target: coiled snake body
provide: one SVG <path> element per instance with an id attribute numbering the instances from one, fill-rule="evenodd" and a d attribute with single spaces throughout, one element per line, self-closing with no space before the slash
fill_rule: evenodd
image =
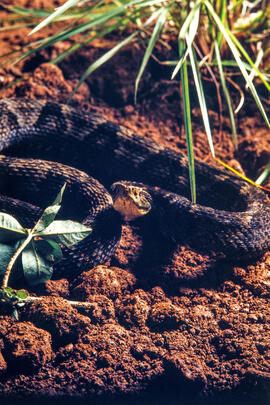
<path id="1" fill-rule="evenodd" d="M 125 180 L 142 183 L 152 198 L 152 209 L 150 214 L 164 232 L 176 240 L 185 242 L 201 251 L 211 252 L 230 259 L 255 258 L 263 254 L 270 245 L 270 213 L 269 200 L 265 193 L 237 177 L 200 162 L 196 162 L 197 197 L 199 204 L 193 205 L 189 199 L 189 187 L 188 164 L 186 157 L 157 143 L 133 133 L 128 129 L 108 121 L 100 115 L 85 113 L 68 106 L 46 101 L 39 101 L 23 99 L 1 99 L 0 104 L 0 146 L 2 155 L 0 157 L 0 211 L 5 211 L 19 219 L 24 226 L 30 227 L 39 216 L 42 208 L 50 204 L 64 182 L 68 182 L 63 201 L 62 218 L 77 220 L 93 227 L 93 233 L 77 245 L 65 251 L 64 257 L 59 265 L 65 272 L 75 274 L 94 265 L 104 263 L 115 252 L 121 233 L 121 219 L 119 213 L 114 210 L 112 197 L 105 187 L 109 187 L 114 181 Z M 26 203 L 18 203 L 19 199 Z"/>

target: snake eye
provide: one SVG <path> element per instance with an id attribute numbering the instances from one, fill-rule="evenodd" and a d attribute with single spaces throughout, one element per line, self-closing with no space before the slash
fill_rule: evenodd
<path id="1" fill-rule="evenodd" d="M 151 205 L 152 199 L 150 195 L 147 190 L 140 186 L 137 186 L 131 183 L 125 182 L 117 182 L 112 185 L 111 190 L 112 195 L 113 199 L 113 203 L 114 209 L 120 213 L 126 221 L 130 221 L 139 217 L 147 214 L 151 209 Z"/>

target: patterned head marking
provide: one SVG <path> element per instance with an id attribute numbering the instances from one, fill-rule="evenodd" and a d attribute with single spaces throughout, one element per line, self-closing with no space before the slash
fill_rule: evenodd
<path id="1" fill-rule="evenodd" d="M 113 184 L 111 188 L 111 192 L 113 199 L 113 205 L 114 209 L 120 213 L 123 217 L 125 221 L 130 221 L 147 214 L 151 209 L 151 205 L 152 199 L 149 193 L 142 187 L 126 182 L 122 181 Z"/>
<path id="2" fill-rule="evenodd" d="M 45 101 L 41 101 L 37 102 L 36 100 L 26 99 L 6 99 L 2 101 L 8 111 L 13 114 L 17 121 L 18 126 L 26 130 L 36 124 L 40 116 L 40 112 L 45 104 Z"/>

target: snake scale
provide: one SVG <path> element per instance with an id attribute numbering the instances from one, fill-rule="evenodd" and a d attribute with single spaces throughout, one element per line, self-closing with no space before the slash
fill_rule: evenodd
<path id="1" fill-rule="evenodd" d="M 30 227 L 39 216 L 42 208 L 46 207 L 55 197 L 63 183 L 67 181 L 67 187 L 63 199 L 62 218 L 77 220 L 93 228 L 92 234 L 77 245 L 65 251 L 64 257 L 56 267 L 69 274 L 75 274 L 98 264 L 105 263 L 116 249 L 121 233 L 121 216 L 113 207 L 113 199 L 108 189 L 113 182 L 123 180 L 142 183 L 145 190 L 150 194 L 152 201 L 152 208 L 149 214 L 161 230 L 178 242 L 184 242 L 203 252 L 213 252 L 219 256 L 234 260 L 253 259 L 262 255 L 270 247 L 270 210 L 268 197 L 264 192 L 233 175 L 201 162 L 196 162 L 197 199 L 199 203 L 194 205 L 189 200 L 190 191 L 187 158 L 183 155 L 143 137 L 120 125 L 110 122 L 100 115 L 80 111 L 69 106 L 47 101 L 41 101 L 26 99 L 1 99 L 0 104 L 0 155 L 0 210 L 15 216 L 25 227 Z"/>

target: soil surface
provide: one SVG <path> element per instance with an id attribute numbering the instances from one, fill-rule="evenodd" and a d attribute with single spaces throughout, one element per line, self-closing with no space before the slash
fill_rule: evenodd
<path id="1" fill-rule="evenodd" d="M 39 398 L 39 403 L 60 403 L 59 398 L 64 398 L 66 403 L 91 403 L 79 401 L 87 398 L 92 403 L 122 403 L 177 404 L 228 403 L 268 403 L 270 399 L 270 253 L 257 262 L 238 264 L 236 258 L 225 264 L 215 261 L 214 257 L 204 256 L 186 246 L 178 245 L 151 231 L 151 223 L 146 230 L 132 224 L 124 226 L 120 246 L 109 264 L 91 268 L 73 280 L 53 280 L 30 292 L 45 299 L 22 309 L 18 322 L 1 311 L 0 320 L 0 392 L 1 404 L 13 404 L 12 399 L 19 398 L 22 405 L 24 399 Z M 140 134 L 184 153 L 186 149 L 178 81 L 169 81 L 170 70 L 152 60 L 140 85 L 139 104 L 133 105 L 134 83 L 143 52 L 137 45 L 124 50 L 105 66 L 97 71 L 81 87 L 71 103 L 82 109 L 96 111 L 109 119 L 126 126 Z M 1 90 L 0 97 L 31 97 L 66 102 L 81 74 L 92 61 L 115 43 L 116 37 L 95 43 L 56 66 L 48 63 L 51 57 L 57 55 L 69 46 L 70 42 L 56 45 L 26 61 L 2 67 L 0 73 Z M 239 148 L 234 150 L 228 119 L 223 117 L 222 130 L 213 85 L 205 83 L 209 96 L 208 104 L 217 156 L 239 170 L 254 178 L 270 159 L 270 133 L 248 96 L 245 106 L 237 117 Z M 195 153 L 197 158 L 215 164 L 210 155 L 196 100 L 192 111 Z M 0 50 L 2 55 L 26 43 L 28 29 L 0 31 Z M 63 4 L 58 1 L 23 0 L 1 3 L 35 7 Z M 71 306 L 66 299 L 84 301 L 90 304 L 88 309 L 79 311 Z M 35 34 L 35 39 L 46 37 L 55 30 L 54 26 Z M 0 21 L 6 21 L 6 11 L 0 9 Z M 8 84 L 15 80 L 18 84 L 7 88 Z"/>

